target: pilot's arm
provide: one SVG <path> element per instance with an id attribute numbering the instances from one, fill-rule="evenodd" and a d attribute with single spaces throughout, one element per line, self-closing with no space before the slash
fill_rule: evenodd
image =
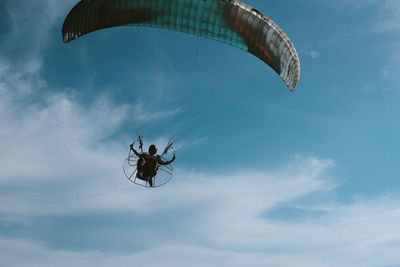
<path id="1" fill-rule="evenodd" d="M 130 148 L 134 153 L 136 156 L 141 157 L 142 155 L 135 150 L 133 146 L 133 143 L 132 145 L 131 143 Z"/>
<path id="2" fill-rule="evenodd" d="M 174 152 L 173 158 L 169 161 L 165 161 L 167 162 L 162 161 L 161 157 L 159 157 L 158 163 L 161 165 L 167 165 L 172 163 L 175 159 L 176 157 Z"/>

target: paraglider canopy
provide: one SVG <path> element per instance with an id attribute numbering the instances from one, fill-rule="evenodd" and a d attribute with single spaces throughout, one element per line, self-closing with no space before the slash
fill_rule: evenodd
<path id="1" fill-rule="evenodd" d="M 67 43 L 93 31 L 116 26 L 147 26 L 168 29 L 192 34 L 219 41 L 242 49 L 254 55 L 270 66 L 274 71 L 278 73 L 291 92 L 295 89 L 300 77 L 300 65 L 298 55 L 293 45 L 286 34 L 269 18 L 257 10 L 237 0 L 117 0 L 82 0 L 73 8 L 65 19 L 62 31 L 63 41 Z"/>

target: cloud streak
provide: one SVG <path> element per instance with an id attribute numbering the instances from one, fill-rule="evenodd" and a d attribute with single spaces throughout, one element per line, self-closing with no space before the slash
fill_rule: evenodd
<path id="1" fill-rule="evenodd" d="M 141 124 L 156 120 L 157 120 L 173 116 L 179 113 L 181 109 L 177 108 L 171 110 L 161 111 L 154 111 L 149 109 L 151 108 L 146 108 L 142 102 L 140 102 L 133 107 L 134 114 L 134 118 L 135 122 Z"/>

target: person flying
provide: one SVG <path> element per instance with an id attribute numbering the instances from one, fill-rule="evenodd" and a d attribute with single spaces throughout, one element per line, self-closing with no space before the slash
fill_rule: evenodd
<path id="1" fill-rule="evenodd" d="M 131 143 L 130 148 L 134 153 L 139 158 L 137 162 L 137 170 L 136 177 L 140 179 L 149 183 L 150 187 L 153 187 L 153 177 L 157 175 L 159 165 L 167 165 L 172 163 L 176 158 L 174 152 L 173 158 L 169 161 L 163 161 L 161 156 L 157 154 L 157 148 L 154 144 L 149 146 L 148 153 L 140 153 L 134 149 L 133 145 Z"/>

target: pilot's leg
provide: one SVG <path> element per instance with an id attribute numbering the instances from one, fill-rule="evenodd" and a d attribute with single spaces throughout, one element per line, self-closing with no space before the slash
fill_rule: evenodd
<path id="1" fill-rule="evenodd" d="M 150 187 L 153 187 L 153 177 L 149 176 L 147 180 L 149 183 Z"/>

